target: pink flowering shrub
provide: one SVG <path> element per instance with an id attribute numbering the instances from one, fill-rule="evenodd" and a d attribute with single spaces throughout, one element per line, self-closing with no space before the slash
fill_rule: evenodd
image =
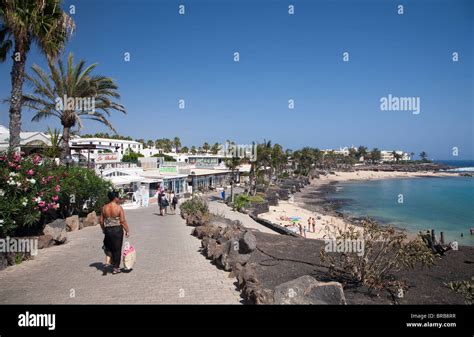
<path id="1" fill-rule="evenodd" d="M 32 226 L 40 220 L 42 215 L 52 209 L 57 209 L 59 206 L 58 201 L 60 197 L 61 185 L 58 178 L 51 174 L 56 168 L 54 163 L 37 155 L 25 157 L 19 153 L 0 153 L 0 238 L 13 234 L 16 228 L 22 228 Z"/>

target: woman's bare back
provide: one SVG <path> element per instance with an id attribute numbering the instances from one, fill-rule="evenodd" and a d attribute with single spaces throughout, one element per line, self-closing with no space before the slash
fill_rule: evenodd
<path id="1" fill-rule="evenodd" d="M 103 211 L 102 213 L 105 219 L 106 218 L 111 218 L 120 217 L 122 212 L 122 207 L 113 202 L 110 202 L 103 207 Z"/>

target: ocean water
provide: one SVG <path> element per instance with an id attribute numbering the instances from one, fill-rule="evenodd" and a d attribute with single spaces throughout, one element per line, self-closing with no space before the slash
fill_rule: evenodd
<path id="1" fill-rule="evenodd" d="M 434 162 L 445 164 L 448 165 L 455 167 L 454 169 L 453 169 L 449 171 L 464 172 L 474 172 L 474 160 L 438 160 Z"/>
<path id="2" fill-rule="evenodd" d="M 470 235 L 470 228 L 474 228 L 474 177 L 428 177 L 426 178 L 390 179 L 359 182 L 348 182 L 339 184 L 332 197 L 347 201 L 341 210 L 345 214 L 361 217 L 369 216 L 385 223 L 389 223 L 413 233 L 434 228 L 438 238 L 441 231 L 445 232 L 445 241 L 458 241 L 460 245 L 467 245 L 474 246 L 474 235 Z"/>

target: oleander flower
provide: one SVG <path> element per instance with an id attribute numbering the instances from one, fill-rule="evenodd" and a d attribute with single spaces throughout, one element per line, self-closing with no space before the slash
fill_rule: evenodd
<path id="1" fill-rule="evenodd" d="M 16 162 L 20 162 L 21 160 L 22 159 L 20 154 L 18 153 L 14 153 L 12 157 L 13 161 Z"/>
<path id="2" fill-rule="evenodd" d="M 38 165 L 41 161 L 42 158 L 38 155 L 36 155 L 33 160 L 33 163 L 36 165 Z"/>
<path id="3" fill-rule="evenodd" d="M 27 171 L 27 175 L 31 176 L 34 175 L 34 171 L 31 169 Z"/>
<path id="4" fill-rule="evenodd" d="M 54 201 L 58 201 L 59 200 L 59 196 L 56 195 L 52 197 L 53 202 Z"/>
<path id="5" fill-rule="evenodd" d="M 56 185 L 55 187 L 55 191 L 58 192 L 60 192 L 61 189 L 60 185 Z"/>
<path id="6" fill-rule="evenodd" d="M 35 184 L 36 182 L 36 180 L 32 178 L 28 180 L 31 184 Z"/>

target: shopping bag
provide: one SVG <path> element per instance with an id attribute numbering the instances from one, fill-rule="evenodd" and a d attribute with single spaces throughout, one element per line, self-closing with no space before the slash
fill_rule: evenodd
<path id="1" fill-rule="evenodd" d="M 123 257 L 123 264 L 126 269 L 131 270 L 133 267 L 136 261 L 136 251 L 133 245 L 130 244 L 130 242 L 126 241 L 124 246 Z"/>

